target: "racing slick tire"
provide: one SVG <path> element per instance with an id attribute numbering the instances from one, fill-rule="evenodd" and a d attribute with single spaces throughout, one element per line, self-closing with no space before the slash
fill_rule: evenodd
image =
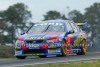
<path id="1" fill-rule="evenodd" d="M 75 54 L 80 55 L 85 55 L 86 53 L 87 47 L 86 40 L 83 40 L 83 43 L 80 49 L 81 49 L 81 51 Z"/>
<path id="2" fill-rule="evenodd" d="M 27 57 L 25 56 L 16 56 L 17 59 L 25 59 Z"/>
<path id="3" fill-rule="evenodd" d="M 62 42 L 62 49 L 61 47 L 62 51 L 62 54 L 61 55 L 57 55 L 57 57 L 59 57 L 66 56 L 67 52 L 67 48 L 66 41 L 64 39 Z"/>
<path id="4" fill-rule="evenodd" d="M 40 58 L 46 58 L 48 56 L 46 55 L 39 55 Z"/>

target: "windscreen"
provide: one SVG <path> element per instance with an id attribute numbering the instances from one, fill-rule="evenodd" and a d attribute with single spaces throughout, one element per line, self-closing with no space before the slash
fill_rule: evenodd
<path id="1" fill-rule="evenodd" d="M 31 28 L 28 32 L 29 33 L 33 33 L 46 32 L 64 32 L 65 28 L 63 25 L 58 23 L 59 24 L 54 23 L 56 24 L 48 23 L 50 24 L 46 24 L 40 23 L 42 24 L 36 24 L 33 26 Z"/>

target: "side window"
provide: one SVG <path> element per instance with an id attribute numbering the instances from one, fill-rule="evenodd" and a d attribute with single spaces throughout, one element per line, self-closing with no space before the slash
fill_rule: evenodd
<path id="1" fill-rule="evenodd" d="M 76 28 L 77 28 L 77 31 L 80 31 L 79 27 L 74 23 Z"/>
<path id="2" fill-rule="evenodd" d="M 74 23 L 71 23 L 71 25 L 74 31 L 77 32 L 78 32 L 78 31 Z"/>
<path id="3" fill-rule="evenodd" d="M 70 31 L 72 31 L 73 30 L 70 24 L 68 22 L 67 25 L 67 32 Z"/>
<path id="4" fill-rule="evenodd" d="M 75 26 L 76 26 L 78 31 L 82 31 L 80 27 L 75 24 Z"/>

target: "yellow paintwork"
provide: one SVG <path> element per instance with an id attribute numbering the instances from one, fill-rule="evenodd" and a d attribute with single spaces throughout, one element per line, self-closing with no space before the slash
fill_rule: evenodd
<path id="1" fill-rule="evenodd" d="M 84 39 L 83 42 L 83 46 L 82 44 L 84 53 L 86 53 L 87 47 L 86 41 Z"/>
<path id="2" fill-rule="evenodd" d="M 77 46 L 82 40 L 83 42 L 84 37 L 82 33 L 80 33 L 80 34 L 76 39 L 74 42 L 74 46 Z"/>
<path id="3" fill-rule="evenodd" d="M 27 38 L 23 39 L 26 40 L 29 39 L 27 40 L 36 39 L 46 39 L 43 37 L 29 37 L 31 38 Z"/>
<path id="4" fill-rule="evenodd" d="M 48 48 L 56 48 L 56 46 L 48 46 Z"/>
<path id="5" fill-rule="evenodd" d="M 50 52 L 55 51 L 60 51 L 60 49 L 57 49 L 53 50 L 48 50 L 48 52 L 52 51 Z"/>
<path id="6" fill-rule="evenodd" d="M 85 23 L 74 23 L 77 25 L 83 25 Z"/>
<path id="7" fill-rule="evenodd" d="M 22 47 L 15 47 L 15 49 L 20 49 Z"/>
<path id="8" fill-rule="evenodd" d="M 23 52 L 21 51 L 14 51 L 17 52 Z"/>

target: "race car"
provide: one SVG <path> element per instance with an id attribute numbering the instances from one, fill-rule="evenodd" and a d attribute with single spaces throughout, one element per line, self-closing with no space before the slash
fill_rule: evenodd
<path id="1" fill-rule="evenodd" d="M 48 55 L 55 55 L 59 57 L 60 56 L 66 56 L 66 54 L 70 54 L 75 53 L 78 55 L 85 55 L 87 48 L 86 32 L 85 31 L 87 27 L 87 23 L 77 23 L 79 24 L 72 22 L 74 21 L 65 20 L 61 20 L 57 21 L 54 20 L 50 21 L 44 21 L 38 22 L 33 25 L 29 28 L 27 32 L 23 33 L 21 33 L 21 35 L 17 40 L 15 46 L 15 54 L 16 58 L 20 59 L 24 59 L 28 56 L 38 56 L 42 58 L 48 57 L 46 56 Z M 79 27 L 77 27 L 82 25 L 83 26 L 84 24 L 84 28 L 82 29 Z"/>

